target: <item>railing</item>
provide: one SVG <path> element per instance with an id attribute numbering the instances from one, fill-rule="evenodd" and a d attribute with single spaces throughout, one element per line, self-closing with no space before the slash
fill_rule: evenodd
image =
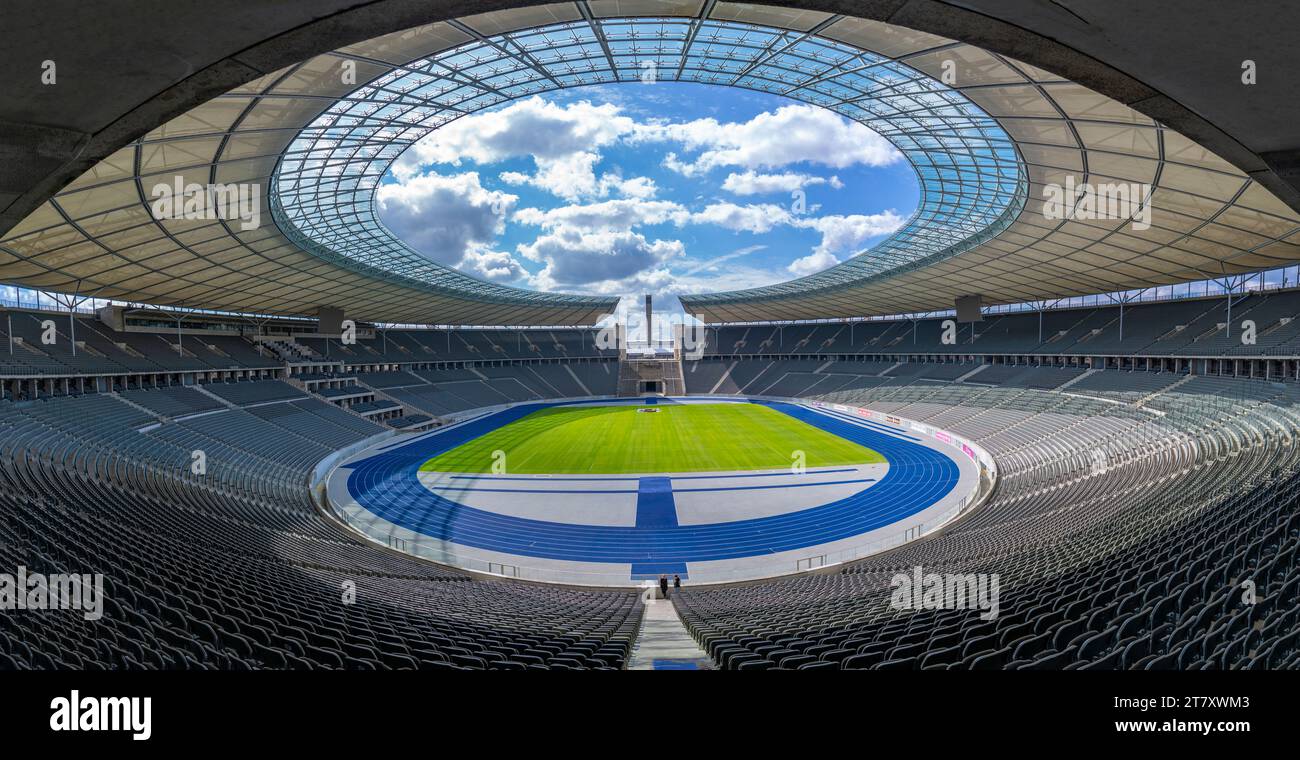
<path id="1" fill-rule="evenodd" d="M 804 571 L 814 569 L 822 566 L 826 564 L 826 554 L 816 555 L 802 559 L 796 560 L 796 571 Z"/>

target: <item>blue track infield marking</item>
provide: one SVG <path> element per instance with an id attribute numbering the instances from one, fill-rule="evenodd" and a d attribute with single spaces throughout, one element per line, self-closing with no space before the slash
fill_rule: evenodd
<path id="1" fill-rule="evenodd" d="M 654 659 L 652 665 L 652 670 L 700 670 L 699 661 L 690 660 L 670 659 Z"/>
<path id="2" fill-rule="evenodd" d="M 712 661 L 706 658 L 689 659 L 679 658 L 656 658 L 652 660 L 652 670 L 702 670 L 712 666 Z"/>
<path id="3" fill-rule="evenodd" d="M 633 563 L 631 569 L 630 580 L 658 580 L 661 575 L 673 576 L 678 574 L 684 581 L 689 578 L 686 562 L 646 562 L 644 563 Z"/>
<path id="4" fill-rule="evenodd" d="M 677 493 L 699 492 L 741 491 L 754 490 L 769 490 L 853 484 L 876 482 L 874 478 L 856 479 L 829 481 L 823 481 L 807 483 L 786 483 L 767 485 L 704 487 L 696 488 L 684 488 L 674 489 Z"/>
<path id="5" fill-rule="evenodd" d="M 668 478 L 658 477 L 647 477 L 639 480 L 636 519 L 635 525 L 639 528 L 668 528 L 677 527 L 678 523 L 671 482 Z"/>
<path id="6" fill-rule="evenodd" d="M 623 494 L 638 493 L 638 489 L 539 489 L 517 488 L 479 488 L 471 486 L 445 486 L 433 485 L 432 488 L 440 492 L 481 493 L 549 494 Z"/>
<path id="7" fill-rule="evenodd" d="M 510 554 L 558 560 L 644 565 L 734 559 L 794 550 L 851 538 L 896 522 L 931 507 L 955 489 L 961 472 L 954 460 L 940 451 L 793 403 L 755 402 L 881 453 L 890 464 L 885 476 L 862 491 L 820 506 L 772 516 L 715 523 L 658 527 L 581 525 L 518 517 L 465 506 L 428 490 L 417 476 L 422 463 L 463 443 L 544 408 L 573 404 L 521 404 L 347 465 L 347 488 L 353 500 L 377 517 L 418 534 L 464 546 Z"/>
<path id="8" fill-rule="evenodd" d="M 529 481 L 533 482 L 562 481 L 592 482 L 609 481 L 638 481 L 644 476 L 594 476 L 568 477 L 544 475 L 520 476 L 509 476 L 466 474 L 450 475 L 448 479 L 460 479 L 502 481 Z M 780 472 L 768 473 L 752 473 L 701 475 L 664 475 L 674 480 L 682 480 L 773 477 L 785 477 L 791 474 L 787 469 Z M 856 472 L 856 468 L 840 468 L 834 469 L 806 470 L 804 474 L 834 474 Z"/>
<path id="9" fill-rule="evenodd" d="M 431 485 L 431 489 L 441 492 L 480 493 L 555 494 L 611 494 L 644 493 L 643 488 L 633 489 L 541 489 L 519 488 L 482 488 L 471 486 L 453 486 Z M 769 490 L 867 483 L 875 482 L 874 478 L 810 482 L 806 483 L 786 483 L 740 486 L 725 486 L 669 489 L 669 493 L 738 491 L 755 490 Z M 678 478 L 638 478 L 643 481 L 652 479 L 670 481 Z"/>

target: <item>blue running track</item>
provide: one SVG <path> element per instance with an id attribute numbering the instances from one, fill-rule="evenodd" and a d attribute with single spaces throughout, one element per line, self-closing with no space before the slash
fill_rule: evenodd
<path id="1" fill-rule="evenodd" d="M 525 404 L 474 419 L 435 435 L 391 448 L 349 465 L 347 487 L 353 499 L 369 512 L 413 532 L 465 546 L 516 555 L 570 561 L 670 566 L 680 563 L 742 558 L 800 549 L 857 536 L 891 524 L 930 507 L 955 489 L 961 475 L 957 464 L 941 452 L 919 444 L 913 439 L 790 403 L 755 401 L 833 434 L 880 452 L 890 465 L 882 480 L 851 496 L 816 507 L 774 516 L 708 524 L 680 525 L 666 513 L 672 497 L 661 492 L 662 483 L 650 485 L 644 525 L 639 507 L 636 527 L 573 524 L 522 518 L 468 507 L 428 491 L 418 478 L 419 467 L 431 458 L 540 409 L 563 404 Z"/>

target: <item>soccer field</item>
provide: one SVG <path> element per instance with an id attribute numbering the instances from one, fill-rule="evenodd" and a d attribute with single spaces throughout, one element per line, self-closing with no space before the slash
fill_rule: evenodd
<path id="1" fill-rule="evenodd" d="M 431 459 L 420 468 L 424 472 L 490 473 L 496 451 L 504 452 L 506 472 L 514 474 L 607 474 L 760 470 L 790 468 L 796 451 L 803 451 L 806 467 L 878 463 L 886 461 L 878 452 L 836 436 L 764 406 L 746 403 L 556 407 L 540 410 Z"/>

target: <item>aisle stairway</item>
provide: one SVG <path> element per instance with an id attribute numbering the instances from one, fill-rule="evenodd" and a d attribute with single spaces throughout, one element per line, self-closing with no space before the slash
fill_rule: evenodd
<path id="1" fill-rule="evenodd" d="M 642 381 L 656 381 L 660 383 L 661 395 L 674 396 L 685 395 L 685 385 L 680 361 L 664 359 L 624 359 L 619 366 L 618 395 L 622 397 L 633 397 L 641 395 Z"/>
<path id="2" fill-rule="evenodd" d="M 628 670 L 712 670 L 714 666 L 706 653 L 700 649 L 681 621 L 673 604 L 667 599 L 643 598 L 643 613 L 640 630 L 627 666 Z M 654 590 L 652 594 L 657 596 L 658 591 Z"/>

